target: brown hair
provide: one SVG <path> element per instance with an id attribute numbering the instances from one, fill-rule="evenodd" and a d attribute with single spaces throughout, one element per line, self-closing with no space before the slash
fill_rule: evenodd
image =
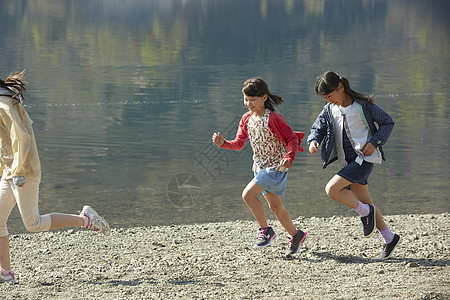
<path id="1" fill-rule="evenodd" d="M 350 86 L 349 81 L 344 77 L 339 76 L 336 72 L 328 71 L 317 77 L 317 81 L 315 87 L 315 92 L 319 95 L 326 95 L 336 90 L 337 90 L 338 86 L 341 81 L 344 87 L 344 91 L 350 96 L 373 104 L 375 102 L 373 98 L 364 95 L 351 89 Z"/>
<path id="2" fill-rule="evenodd" d="M 25 69 L 20 72 L 16 72 L 11 74 L 4 80 L 0 79 L 0 87 L 6 88 L 7 89 L 13 93 L 12 97 L 15 101 L 20 102 L 21 102 L 23 98 L 22 93 L 27 90 L 26 89 L 25 87 L 27 83 L 24 79 L 25 73 Z"/>
<path id="3" fill-rule="evenodd" d="M 265 94 L 269 95 L 265 103 L 265 107 L 274 112 L 274 105 L 280 105 L 283 101 L 281 96 L 270 93 L 267 83 L 262 79 L 258 77 L 254 77 L 246 80 L 243 84 L 242 90 L 245 95 L 253 97 L 261 97 Z"/>

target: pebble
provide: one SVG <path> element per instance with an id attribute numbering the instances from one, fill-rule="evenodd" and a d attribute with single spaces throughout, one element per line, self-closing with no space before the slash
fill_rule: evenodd
<path id="1" fill-rule="evenodd" d="M 97 232 L 77 228 L 39 233 L 11 235 L 10 239 L 12 266 L 19 281 L 18 285 L 0 284 L 0 295 L 5 299 L 80 299 L 84 298 L 123 299 L 287 299 L 436 299 L 431 297 L 438 294 L 443 299 L 450 299 L 450 255 L 448 246 L 450 242 L 450 213 L 434 215 L 394 215 L 388 217 L 390 229 L 402 235 L 403 240 L 395 250 L 391 259 L 381 261 L 377 259 L 383 247 L 383 240 L 377 233 L 368 238 L 362 237 L 359 219 L 355 217 L 306 218 L 302 217 L 294 220 L 295 225 L 310 232 L 310 236 L 297 254 L 285 260 L 286 240 L 278 238 L 269 247 L 253 249 L 257 226 L 254 220 L 233 221 L 221 223 L 141 227 L 133 228 L 113 228 L 110 237 L 105 237 Z M 279 237 L 287 235 L 277 220 L 269 220 Z M 189 236 L 181 236 L 185 232 L 189 232 Z"/>

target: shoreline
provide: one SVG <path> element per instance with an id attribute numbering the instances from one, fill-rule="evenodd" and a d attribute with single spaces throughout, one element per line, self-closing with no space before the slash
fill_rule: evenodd
<path id="1" fill-rule="evenodd" d="M 363 238 L 359 217 L 334 216 L 330 217 L 300 217 L 294 220 L 294 224 L 308 232 L 308 238 L 298 253 L 288 260 L 284 256 L 287 241 L 286 233 L 277 220 L 270 220 L 279 237 L 270 246 L 259 249 L 253 248 L 257 226 L 256 221 L 239 221 L 183 225 L 153 226 L 129 228 L 113 228 L 109 237 L 80 228 L 34 233 L 10 235 L 12 265 L 20 284 L 0 284 L 0 291 L 5 299 L 23 298 L 28 299 L 73 299 L 99 297 L 118 299 L 281 299 L 450 299 L 450 212 L 439 214 L 413 214 L 384 216 L 390 229 L 402 236 L 402 241 L 395 250 L 391 259 L 380 262 L 377 258 L 384 244 L 381 236 L 376 232 L 369 238 Z"/>

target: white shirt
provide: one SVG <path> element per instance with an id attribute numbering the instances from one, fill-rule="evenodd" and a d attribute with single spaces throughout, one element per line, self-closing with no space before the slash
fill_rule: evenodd
<path id="1" fill-rule="evenodd" d="M 373 154 L 369 156 L 365 156 L 361 151 L 371 137 L 369 130 L 363 120 L 362 107 L 355 100 L 353 104 L 346 107 L 332 105 L 332 113 L 334 121 L 335 133 L 335 141 L 338 154 L 338 160 L 342 168 L 347 165 L 345 158 L 345 154 L 343 148 L 343 138 L 342 133 L 344 126 L 344 114 L 348 125 L 348 131 L 346 131 L 347 135 L 351 142 L 358 156 L 355 160 L 358 164 L 362 164 L 363 160 L 373 163 L 381 164 L 382 160 L 382 156 L 380 151 L 377 147 Z"/>

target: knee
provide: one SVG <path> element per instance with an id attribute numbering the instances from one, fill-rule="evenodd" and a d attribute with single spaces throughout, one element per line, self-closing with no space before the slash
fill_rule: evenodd
<path id="1" fill-rule="evenodd" d="M 39 216 L 33 220 L 28 220 L 24 221 L 25 228 L 30 232 L 40 232 L 49 230 L 51 226 L 51 219 L 50 215 L 45 215 Z"/>
<path id="2" fill-rule="evenodd" d="M 44 230 L 41 230 L 39 225 L 38 222 L 34 222 L 36 223 L 26 224 L 24 224 L 27 231 L 32 232 L 39 232 Z"/>
<path id="3" fill-rule="evenodd" d="M 247 204 L 254 203 L 255 201 L 259 201 L 257 197 L 258 196 L 253 190 L 249 189 L 244 189 L 244 191 L 242 193 L 242 198 L 245 202 Z"/>
<path id="4" fill-rule="evenodd" d="M 247 189 L 244 189 L 243 193 L 242 191 L 242 199 L 247 203 L 249 202 L 251 198 L 250 194 Z"/>
<path id="5" fill-rule="evenodd" d="M 329 198 L 334 199 L 336 198 L 337 194 L 339 191 L 336 187 L 335 185 L 328 183 L 325 188 L 325 191 Z"/>

